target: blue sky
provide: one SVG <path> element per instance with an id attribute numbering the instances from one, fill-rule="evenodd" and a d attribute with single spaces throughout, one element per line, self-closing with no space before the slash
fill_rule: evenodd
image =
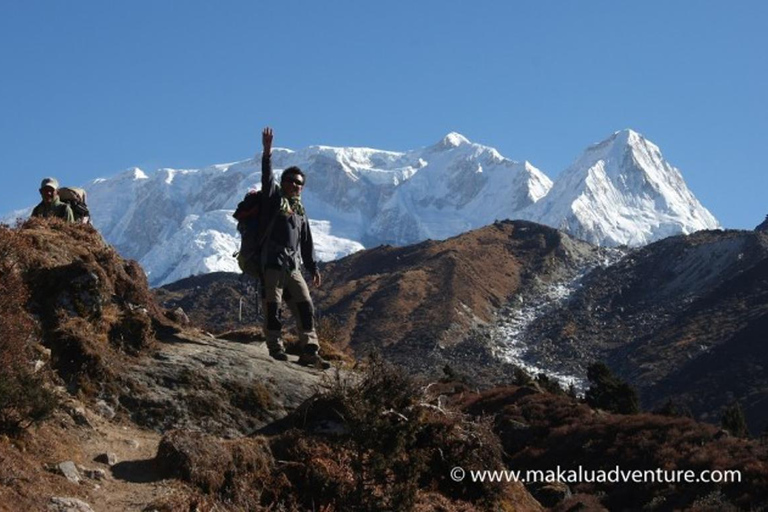
<path id="1" fill-rule="evenodd" d="M 201 1 L 133 0 L 129 2 L 0 0 L 0 124 L 1 212 L 36 204 L 40 178 L 54 174 L 62 183 L 80 185 L 136 165 L 150 172 L 159 167 L 192 168 L 250 158 L 259 148 L 259 129 L 268 124 L 275 128 L 276 145 L 296 149 L 315 144 L 406 150 L 431 145 L 452 130 L 474 141 L 494 147 L 508 158 L 530 161 L 553 179 L 588 146 L 623 128 L 633 128 L 660 146 L 665 158 L 680 169 L 694 194 L 726 227 L 751 229 L 768 214 L 768 151 L 768 1 L 681 1 L 409 1 Z"/>

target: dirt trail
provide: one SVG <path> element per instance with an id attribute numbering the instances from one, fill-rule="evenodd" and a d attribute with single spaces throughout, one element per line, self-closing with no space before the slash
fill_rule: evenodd
<path id="1" fill-rule="evenodd" d="M 81 480 L 79 484 L 70 482 L 62 475 L 42 470 L 43 475 L 36 491 L 49 504 L 52 497 L 75 498 L 88 504 L 94 512 L 141 511 L 159 499 L 181 491 L 181 485 L 174 480 L 164 479 L 155 468 L 154 460 L 161 437 L 160 433 L 138 427 L 126 421 L 107 420 L 73 399 L 64 406 L 69 412 L 58 413 L 54 424 L 40 429 L 35 435 L 34 445 L 23 451 L 27 456 L 38 455 L 32 465 L 37 467 L 54 466 L 66 461 L 73 461 L 79 469 Z M 108 463 L 95 461 L 102 454 L 113 454 L 117 462 L 110 467 Z M 106 477 L 102 479 L 89 474 L 82 469 L 103 471 Z M 21 510 L 6 503 L 8 510 Z"/>

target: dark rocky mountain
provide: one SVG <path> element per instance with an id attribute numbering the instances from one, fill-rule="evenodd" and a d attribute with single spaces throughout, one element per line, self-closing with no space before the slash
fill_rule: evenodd
<path id="1" fill-rule="evenodd" d="M 768 393 L 768 380 L 764 369 L 768 361 L 768 347 L 764 344 L 768 313 L 768 238 L 766 234 L 747 231 L 706 231 L 687 236 L 671 237 L 634 251 L 613 266 L 595 270 L 584 279 L 583 286 L 571 299 L 531 325 L 528 333 L 539 340 L 531 349 L 531 357 L 544 357 L 558 362 L 562 369 L 584 367 L 592 360 L 604 360 L 620 376 L 636 387 L 646 408 L 660 407 L 670 400 L 678 406 L 691 411 L 696 417 L 717 423 L 725 406 L 739 400 L 754 433 L 760 432 L 768 422 L 768 411 L 764 406 Z"/>
<path id="2" fill-rule="evenodd" d="M 174 310 L 181 307 L 192 323 L 216 334 L 249 326 L 260 325 L 259 304 L 254 281 L 245 275 L 228 272 L 213 272 L 183 279 L 153 290 L 155 298 L 163 307 Z"/>
<path id="3" fill-rule="evenodd" d="M 469 333 L 480 327 L 492 325 L 500 309 L 521 293 L 538 283 L 567 279 L 575 276 L 586 267 L 596 265 L 605 250 L 574 239 L 549 227 L 525 221 L 504 221 L 442 241 L 429 241 L 406 247 L 383 246 L 354 254 L 324 266 L 325 285 L 316 292 L 318 307 L 322 314 L 334 317 L 340 325 L 340 342 L 359 353 L 378 348 L 399 359 L 440 359 L 440 353 L 456 348 L 469 338 Z"/>

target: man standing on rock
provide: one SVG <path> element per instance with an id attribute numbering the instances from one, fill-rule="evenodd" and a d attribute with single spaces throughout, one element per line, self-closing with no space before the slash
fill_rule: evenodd
<path id="1" fill-rule="evenodd" d="M 74 222 L 74 215 L 71 208 L 68 204 L 61 201 L 58 194 L 59 185 L 57 179 L 49 177 L 43 179 L 39 191 L 43 200 L 33 209 L 31 216 L 36 217 L 57 217 L 69 222 Z"/>
<path id="2" fill-rule="evenodd" d="M 311 273 L 313 284 L 319 288 L 321 279 L 314 257 L 314 250 L 310 224 L 300 197 L 305 183 L 305 174 L 297 167 L 289 167 L 282 172 L 279 187 L 275 180 L 271 164 L 273 130 L 267 126 L 262 133 L 263 152 L 262 157 L 262 202 L 259 215 L 259 239 L 264 241 L 261 251 L 261 271 L 260 276 L 265 319 L 264 328 L 270 355 L 276 360 L 288 360 L 281 337 L 282 327 L 280 309 L 281 301 L 285 298 L 296 321 L 302 352 L 298 360 L 299 364 L 324 369 L 330 368 L 330 364 L 319 355 L 319 344 L 314 325 L 314 309 L 307 285 L 301 272 L 302 264 Z"/>

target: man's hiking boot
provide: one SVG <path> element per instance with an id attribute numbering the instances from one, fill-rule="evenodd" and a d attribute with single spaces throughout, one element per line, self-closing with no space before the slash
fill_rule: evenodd
<path id="1" fill-rule="evenodd" d="M 282 349 L 275 349 L 269 351 L 269 355 L 274 359 L 280 361 L 286 361 L 288 360 L 288 356 L 286 352 Z"/>
<path id="2" fill-rule="evenodd" d="M 315 368 L 325 370 L 331 367 L 330 363 L 322 358 L 317 352 L 305 352 L 300 356 L 297 363 L 303 366 Z"/>

